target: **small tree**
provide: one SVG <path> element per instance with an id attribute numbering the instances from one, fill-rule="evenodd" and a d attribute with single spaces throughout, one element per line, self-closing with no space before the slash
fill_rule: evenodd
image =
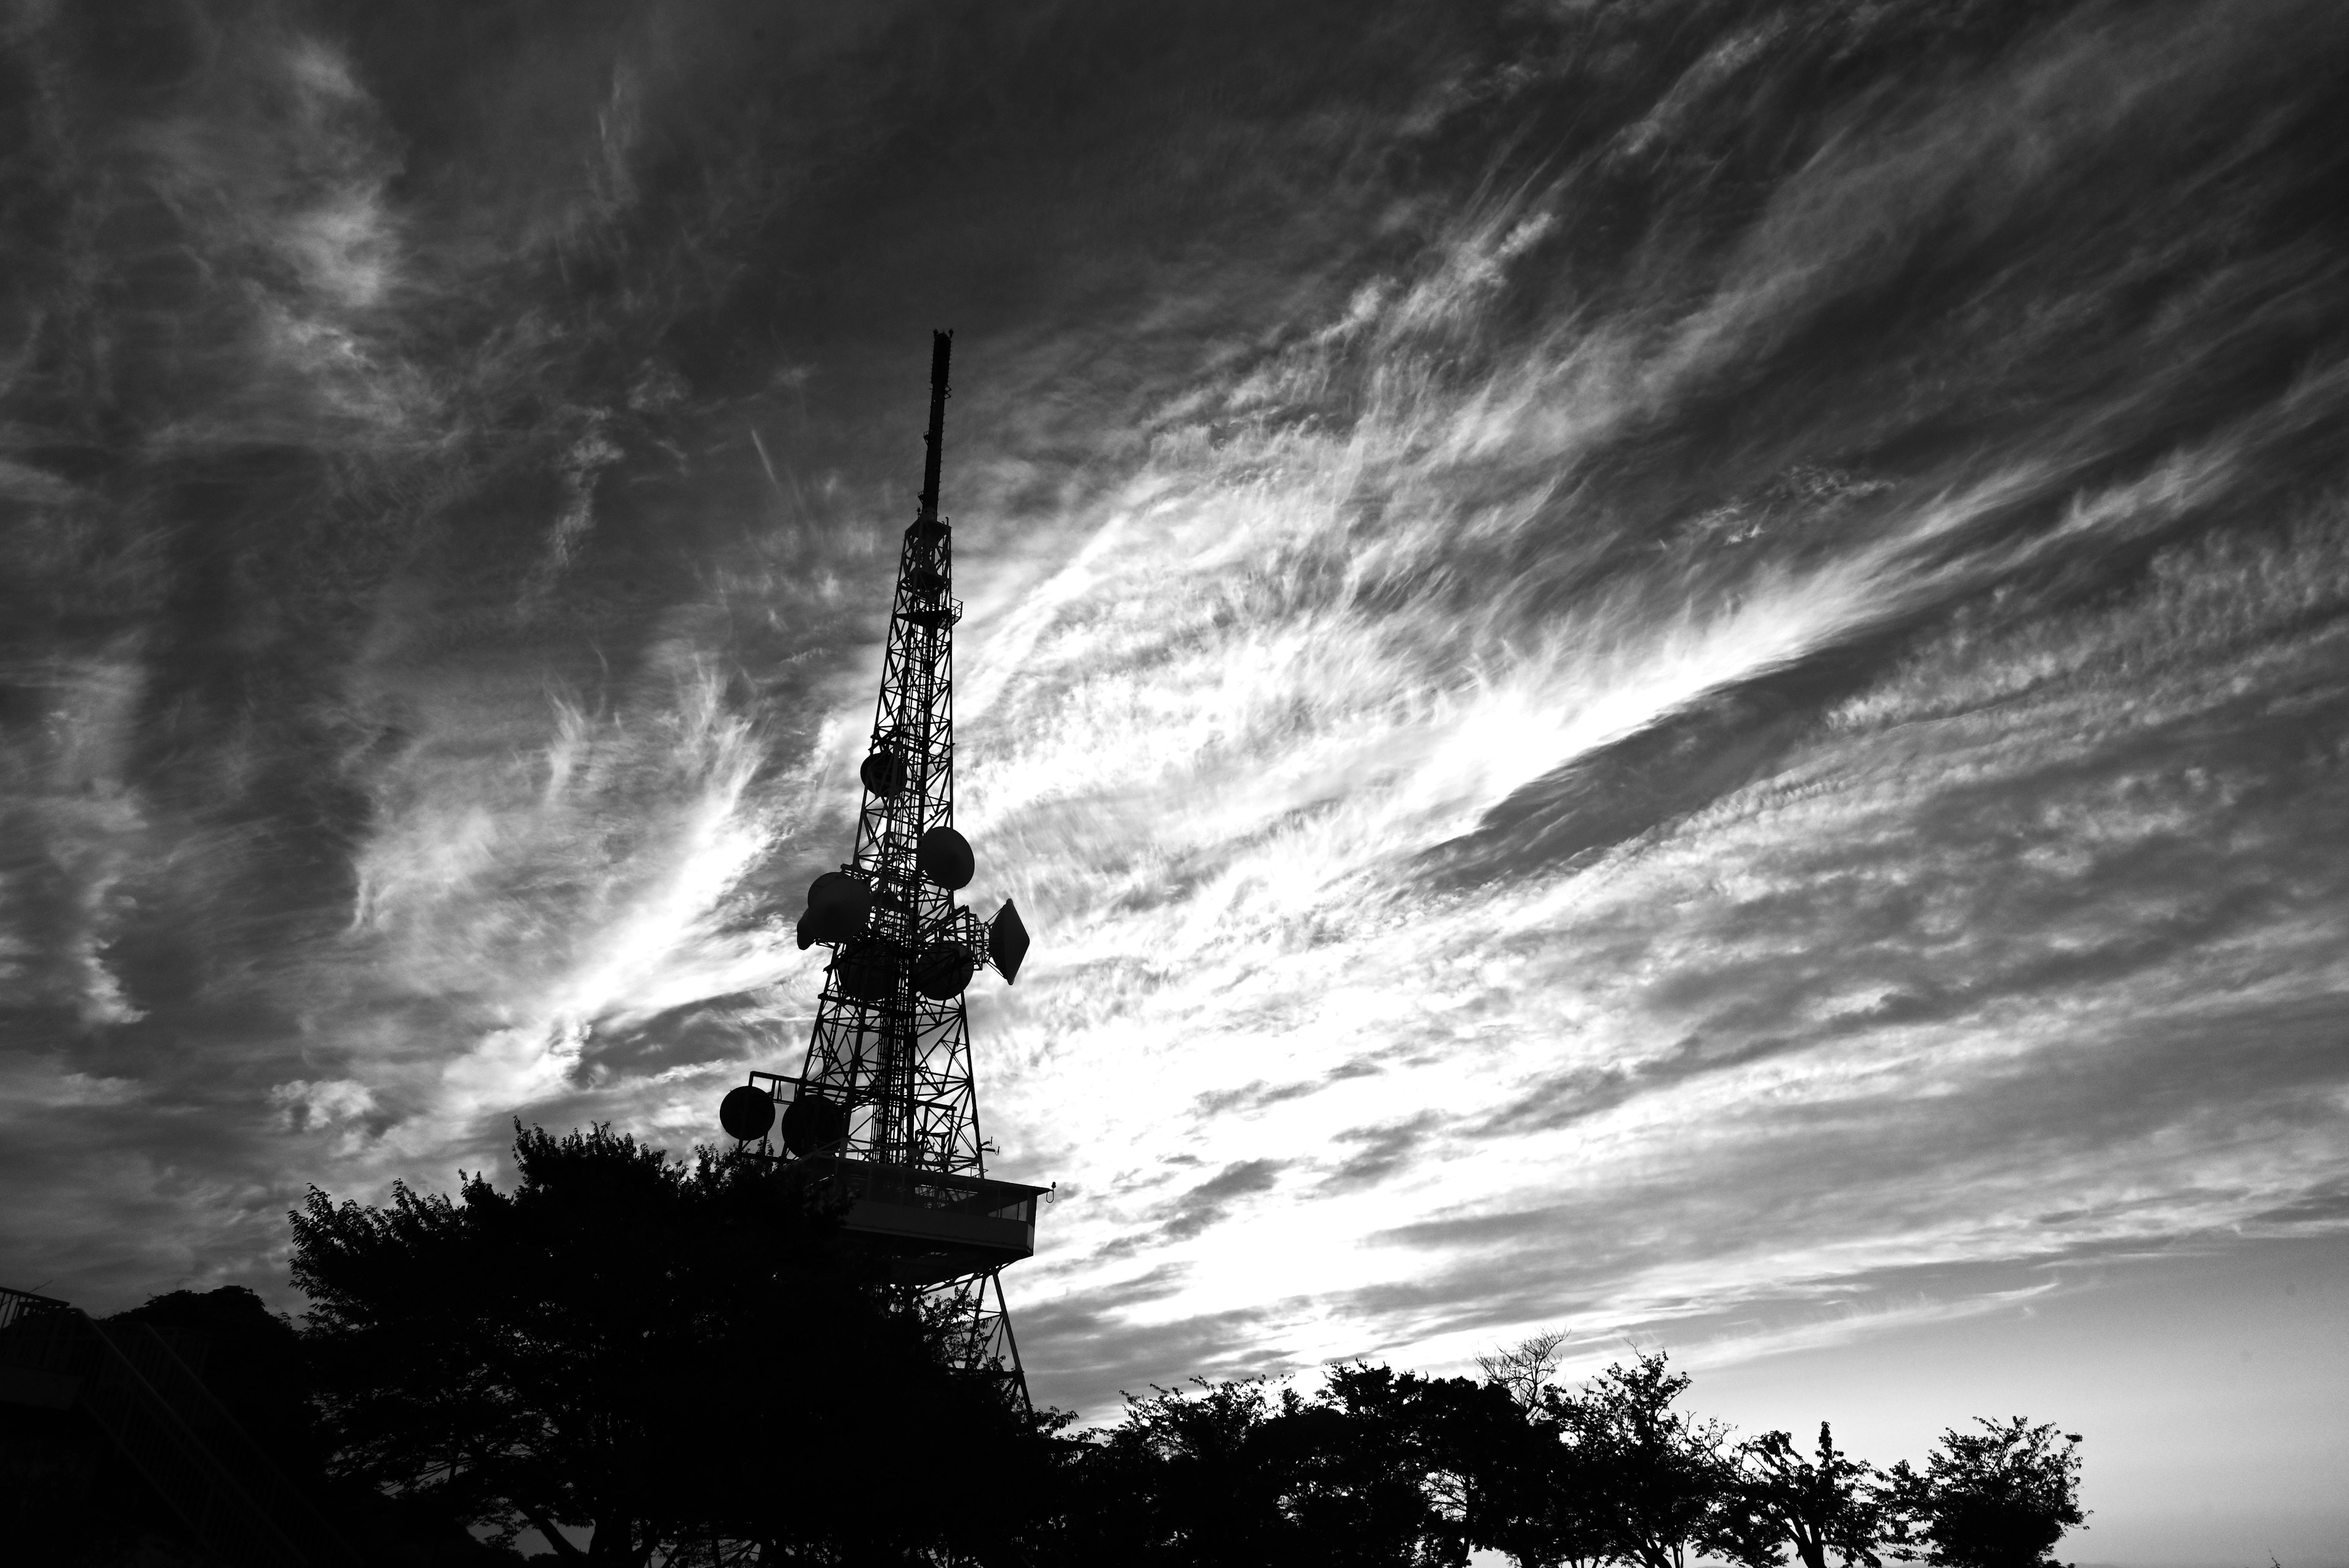
<path id="1" fill-rule="evenodd" d="M 1073 1528 L 1063 1554 L 1065 1562 L 1151 1564 L 1271 1564 L 1292 1561 L 1303 1543 L 1284 1503 L 1294 1481 L 1289 1459 L 1271 1431 L 1277 1416 L 1299 1407 L 1295 1393 L 1284 1390 L 1276 1400 L 1258 1379 L 1211 1383 L 1196 1378 L 1197 1393 L 1156 1387 L 1148 1398 L 1128 1394 L 1124 1420 L 1082 1451 L 1068 1504 Z"/>
<path id="2" fill-rule="evenodd" d="M 1464 1568 L 1473 1544 L 1488 1544 L 1497 1521 L 1494 1470 L 1526 1428 L 1524 1417 L 1499 1389 L 1461 1378 L 1434 1379 L 1375 1365 L 1334 1366 L 1323 1392 L 1281 1422 L 1305 1453 L 1290 1512 L 1316 1542 L 1315 1563 L 1413 1565 L 1416 1568 Z"/>
<path id="3" fill-rule="evenodd" d="M 1682 1568 L 1689 1552 L 1710 1547 L 1720 1535 L 1738 1483 L 1735 1465 L 1724 1452 L 1729 1429 L 1714 1420 L 1693 1418 L 1672 1407 L 1692 1379 L 1670 1369 L 1665 1353 L 1640 1353 L 1631 1366 L 1612 1365 L 1574 1395 L 1546 1392 L 1543 1409 L 1562 1438 L 1553 1503 L 1588 1534 L 1573 1543 L 1577 1561 L 1599 1553 L 1650 1568 Z"/>
<path id="4" fill-rule="evenodd" d="M 2057 1568 L 2051 1551 L 2068 1530 L 2085 1523 L 2077 1496 L 2081 1468 L 2077 1435 L 2061 1434 L 2053 1424 L 2032 1425 L 2019 1416 L 2003 1424 L 1978 1417 L 1979 1434 L 1946 1430 L 1921 1475 L 1902 1460 L 1890 1472 L 1887 1503 L 1897 1556 L 1945 1568 Z"/>
<path id="5" fill-rule="evenodd" d="M 1769 1568 L 1789 1544 L 1806 1568 L 1827 1568 L 1827 1553 L 1834 1551 L 1846 1565 L 1879 1568 L 1876 1549 L 1884 1531 L 1884 1512 L 1878 1490 L 1882 1475 L 1871 1466 L 1854 1460 L 1834 1447 L 1828 1423 L 1821 1422 L 1816 1457 L 1806 1460 L 1785 1431 L 1771 1431 L 1741 1445 L 1737 1453 L 1740 1470 L 1736 1507 L 1730 1511 L 1713 1546 L 1724 1555 L 1754 1568 Z"/>

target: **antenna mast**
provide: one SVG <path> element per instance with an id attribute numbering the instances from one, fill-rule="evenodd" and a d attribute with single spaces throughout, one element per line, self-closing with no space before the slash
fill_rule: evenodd
<path id="1" fill-rule="evenodd" d="M 952 631 L 962 607 L 951 596 L 951 534 L 937 507 L 952 334 L 935 332 L 923 485 L 916 517 L 905 533 L 869 753 L 860 767 L 864 794 L 852 861 L 816 878 L 797 929 L 800 948 L 824 943 L 833 951 L 804 1064 L 797 1077 L 757 1072 L 720 1106 L 727 1131 L 773 1158 L 767 1136 L 781 1101 L 781 1137 L 795 1174 L 847 1198 L 846 1233 L 885 1255 L 893 1282 L 948 1309 L 960 1365 L 996 1376 L 1023 1409 L 1029 1397 L 998 1277 L 1001 1267 L 1032 1253 L 1037 1188 L 986 1179 L 964 992 L 980 965 L 1014 980 L 1030 940 L 1010 901 L 985 924 L 953 898 L 973 877 L 972 848 L 953 826 Z"/>

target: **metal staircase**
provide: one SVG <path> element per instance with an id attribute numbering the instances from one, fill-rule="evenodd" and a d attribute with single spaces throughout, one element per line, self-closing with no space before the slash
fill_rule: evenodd
<path id="1" fill-rule="evenodd" d="M 0 1402 L 82 1411 L 208 1552 L 230 1568 L 341 1568 L 363 1562 L 244 1432 L 162 1333 L 145 1324 L 100 1324 L 61 1301 L 0 1287 Z"/>

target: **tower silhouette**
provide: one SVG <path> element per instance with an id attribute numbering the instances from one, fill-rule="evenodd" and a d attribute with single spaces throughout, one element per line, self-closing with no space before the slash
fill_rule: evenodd
<path id="1" fill-rule="evenodd" d="M 962 1366 L 997 1377 L 1024 1409 L 1028 1393 L 999 1277 L 1001 1267 L 1032 1253 L 1038 1188 L 987 1179 L 964 992 L 980 966 L 1014 980 L 1030 940 L 1009 900 L 986 923 L 954 900 L 974 874 L 972 848 L 954 826 L 953 631 L 962 607 L 951 596 L 951 531 L 937 504 L 952 334 L 935 333 L 925 469 L 916 517 L 905 532 L 869 753 L 860 767 L 864 794 L 852 860 L 815 878 L 796 932 L 801 949 L 822 944 L 832 953 L 804 1064 L 796 1076 L 755 1072 L 720 1105 L 725 1129 L 767 1157 L 789 1158 L 791 1174 L 842 1204 L 847 1237 L 882 1254 L 891 1282 L 942 1309 L 953 1326 L 952 1355 Z M 769 1132 L 779 1130 L 785 1154 L 774 1156 Z"/>

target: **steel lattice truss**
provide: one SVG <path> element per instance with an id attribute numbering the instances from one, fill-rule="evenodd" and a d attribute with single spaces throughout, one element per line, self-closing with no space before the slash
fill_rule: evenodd
<path id="1" fill-rule="evenodd" d="M 822 940 L 833 948 L 803 1068 L 795 1084 L 758 1074 L 777 1093 L 844 1116 L 796 1143 L 787 1113 L 786 1143 L 840 1171 L 889 1170 L 899 1182 L 920 1172 L 966 1179 L 954 1205 L 929 1197 L 938 1209 L 977 1210 L 1022 1193 L 1031 1237 L 1035 1189 L 968 1180 L 986 1177 L 963 983 L 974 967 L 990 962 L 1014 973 L 1026 937 L 1000 935 L 955 902 L 955 889 L 969 878 L 968 848 L 951 832 L 943 836 L 962 857 L 940 875 L 936 838 L 954 823 L 953 629 L 962 607 L 951 596 L 951 531 L 936 507 L 950 334 L 936 334 L 925 480 L 916 519 L 905 532 L 853 860 L 839 870 L 871 904 L 851 929 L 836 924 L 802 925 L 802 945 Z M 1028 1396 L 998 1276 L 999 1263 L 905 1287 L 946 1321 L 957 1363 L 1000 1377 L 1023 1408 Z"/>

